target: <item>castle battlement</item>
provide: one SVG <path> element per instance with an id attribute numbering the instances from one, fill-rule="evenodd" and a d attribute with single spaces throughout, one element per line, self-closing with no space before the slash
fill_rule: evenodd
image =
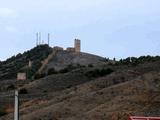
<path id="1" fill-rule="evenodd" d="M 67 47 L 66 50 L 68 52 L 77 52 L 77 53 L 81 52 L 81 40 L 77 39 L 75 39 L 74 43 L 74 47 Z M 63 51 L 64 49 L 62 47 L 56 46 L 53 48 L 53 50 L 58 51 Z"/>

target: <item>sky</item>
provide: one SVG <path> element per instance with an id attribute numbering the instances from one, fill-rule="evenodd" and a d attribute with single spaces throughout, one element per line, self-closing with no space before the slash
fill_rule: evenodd
<path id="1" fill-rule="evenodd" d="M 50 33 L 51 37 L 50 46 L 72 47 L 74 44 L 74 39 L 77 38 L 81 40 L 82 47 L 82 51 L 85 52 L 90 53 L 109 58 L 118 58 L 116 59 L 125 58 L 130 56 L 134 56 L 136 57 L 144 55 L 160 55 L 160 6 L 160 0 L 0 0 L 0 60 L 4 60 L 14 55 L 18 54 L 35 47 L 36 43 L 36 33 L 41 32 L 43 41 L 47 42 L 47 34 Z"/>

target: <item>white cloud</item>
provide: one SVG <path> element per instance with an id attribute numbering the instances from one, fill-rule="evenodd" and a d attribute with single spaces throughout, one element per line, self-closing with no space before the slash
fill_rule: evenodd
<path id="1" fill-rule="evenodd" d="M 8 8 L 0 8 L 0 17 L 16 17 L 17 15 L 16 11 L 12 9 Z"/>

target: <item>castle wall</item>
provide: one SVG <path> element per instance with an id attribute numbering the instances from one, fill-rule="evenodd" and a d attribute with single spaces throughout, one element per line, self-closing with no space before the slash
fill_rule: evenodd
<path id="1" fill-rule="evenodd" d="M 69 47 L 66 49 L 66 51 L 71 52 L 75 52 L 75 48 Z"/>
<path id="2" fill-rule="evenodd" d="M 58 51 L 63 51 L 64 49 L 62 47 L 56 46 L 53 48 L 53 50 Z"/>

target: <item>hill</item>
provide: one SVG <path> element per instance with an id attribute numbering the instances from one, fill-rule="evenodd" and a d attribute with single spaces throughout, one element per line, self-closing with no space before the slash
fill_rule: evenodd
<path id="1" fill-rule="evenodd" d="M 58 71 L 68 67 L 69 66 L 70 66 L 78 67 L 83 66 L 81 67 L 90 65 L 93 66 L 97 66 L 101 64 L 106 64 L 106 62 L 104 58 L 99 56 L 94 55 L 86 53 L 81 53 L 83 52 L 79 53 L 73 52 L 62 51 L 58 51 L 54 56 L 49 62 L 46 66 L 45 70 L 43 71 L 48 72 L 48 70 L 53 69 L 54 69 Z"/>
<path id="2" fill-rule="evenodd" d="M 4 113 L 0 120 L 13 120 L 13 107 L 14 98 L 13 94 L 16 83 L 19 87 L 20 99 L 20 119 L 27 120 L 101 120 L 105 119 L 110 120 L 127 120 L 128 115 L 153 116 L 159 116 L 160 114 L 159 108 L 160 104 L 160 57 L 144 56 L 137 58 L 129 58 L 114 62 L 106 60 L 101 57 L 84 53 L 77 53 L 62 51 L 58 51 L 54 56 L 48 63 L 43 71 L 46 75 L 36 80 L 16 81 L 13 79 L 0 81 L 1 86 L 0 93 L 0 105 L 2 109 L 0 113 Z"/>
<path id="3" fill-rule="evenodd" d="M 37 71 L 41 65 L 41 61 L 42 61 L 52 52 L 52 48 L 47 45 L 41 45 L 39 46 L 38 46 L 28 51 L 23 53 L 23 54 L 20 53 L 15 56 L 13 56 L 5 61 L 1 62 L 0 65 L 0 80 L 9 79 L 15 79 L 17 77 L 17 73 L 20 72 L 28 72 L 28 76 L 30 79 L 32 75 L 33 76 Z M 29 61 L 32 61 L 32 69 L 29 69 L 28 66 Z"/>

